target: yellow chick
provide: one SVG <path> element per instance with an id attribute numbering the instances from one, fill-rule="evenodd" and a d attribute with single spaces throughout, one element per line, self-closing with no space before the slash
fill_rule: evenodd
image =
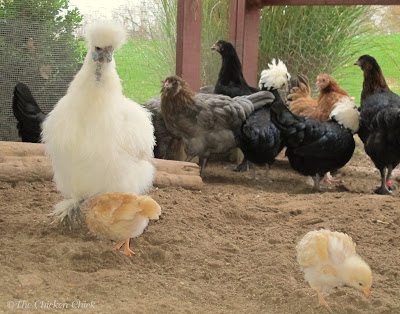
<path id="1" fill-rule="evenodd" d="M 158 219 L 161 213 L 161 207 L 150 196 L 137 196 L 131 193 L 114 192 L 101 194 L 90 199 L 81 206 L 86 215 L 86 222 L 89 230 L 96 235 L 110 239 L 117 242 L 114 249 L 119 250 L 123 245 L 123 253 L 129 257 L 135 254 L 130 248 L 129 243 L 131 238 L 141 235 L 148 224 L 149 219 Z"/>
<path id="2" fill-rule="evenodd" d="M 346 234 L 338 232 L 333 232 L 329 230 L 321 229 L 322 230 L 308 232 L 301 240 L 296 247 L 297 255 L 297 260 L 305 276 L 305 280 L 309 283 L 312 289 L 316 290 L 319 300 L 319 305 L 324 305 L 330 310 L 322 294 L 328 294 L 335 287 L 346 285 L 361 291 L 368 297 L 372 283 L 372 274 L 369 266 L 356 252 L 355 248 L 356 246 L 351 237 Z"/>

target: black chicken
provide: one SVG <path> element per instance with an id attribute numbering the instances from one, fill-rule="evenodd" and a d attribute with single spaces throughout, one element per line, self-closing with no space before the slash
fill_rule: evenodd
<path id="1" fill-rule="evenodd" d="M 223 40 L 219 40 L 210 48 L 217 51 L 221 55 L 222 59 L 222 63 L 221 67 L 215 87 L 214 93 L 219 94 L 226 95 L 232 97 L 247 95 L 254 93 L 258 91 L 258 89 L 248 85 L 243 75 L 242 66 L 236 51 L 232 44 Z"/>
<path id="2" fill-rule="evenodd" d="M 389 89 L 381 69 L 376 60 L 372 57 L 367 55 L 362 55 L 355 64 L 361 67 L 364 74 L 364 78 L 363 87 L 361 95 L 360 124 L 359 136 L 363 142 L 366 152 L 380 172 L 381 178 L 381 185 L 375 189 L 375 193 L 380 194 L 390 194 L 391 192 L 387 186 L 391 176 L 392 170 L 400 163 L 400 97 Z"/>
<path id="3" fill-rule="evenodd" d="M 222 63 L 214 90 L 214 93 L 234 97 L 238 96 L 249 95 L 258 91 L 258 89 L 248 85 L 243 75 L 241 62 L 233 45 L 225 40 L 218 40 L 211 48 L 219 53 L 222 58 Z M 246 171 L 251 165 L 245 157 L 241 164 L 239 164 L 235 171 Z"/>
<path id="4" fill-rule="evenodd" d="M 314 183 L 314 189 L 320 192 L 320 178 L 324 176 L 328 171 L 332 172 L 344 166 L 351 158 L 355 148 L 355 144 L 352 132 L 353 131 L 333 120 L 322 122 L 314 119 L 298 116 L 290 112 L 282 100 L 279 98 L 271 105 L 272 119 L 274 123 L 279 129 L 285 141 L 286 147 L 286 154 L 293 169 L 307 176 L 312 176 Z M 358 120 L 358 114 L 354 115 Z M 354 108 L 350 110 L 357 111 Z M 342 116 L 339 112 L 337 115 Z M 333 111 L 333 115 L 337 114 Z"/>
<path id="5" fill-rule="evenodd" d="M 13 101 L 12 106 L 14 115 L 18 121 L 17 126 L 18 132 L 23 142 L 40 143 L 41 141 L 41 125 L 44 120 L 46 116 L 41 110 L 29 89 L 25 84 L 21 83 L 17 83 L 14 89 Z"/>
<path id="6" fill-rule="evenodd" d="M 271 120 L 270 106 L 265 106 L 252 113 L 249 117 L 243 124 L 236 136 L 238 147 L 241 148 L 246 160 L 258 165 L 267 165 L 269 170 L 276 157 L 284 147 L 284 143 L 279 130 Z M 269 66 L 269 68 L 263 71 L 259 84 L 261 89 L 271 91 L 275 97 L 275 101 L 281 101 L 280 92 L 287 92 L 290 76 L 285 65 L 280 61 L 276 64 L 274 60 Z M 254 171 L 252 176 L 255 176 Z"/>

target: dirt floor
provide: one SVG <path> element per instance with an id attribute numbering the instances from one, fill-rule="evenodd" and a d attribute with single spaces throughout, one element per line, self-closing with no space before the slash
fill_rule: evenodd
<path id="1" fill-rule="evenodd" d="M 204 188 L 200 191 L 191 191 L 179 188 L 156 189 L 150 194 L 162 205 L 163 213 L 159 221 L 150 223 L 143 235 L 130 243 L 136 254 L 132 259 L 111 250 L 112 242 L 97 239 L 84 229 L 69 231 L 51 224 L 47 215 L 60 197 L 51 182 L 9 184 L 0 182 L 1 215 L 0 219 L 1 283 L 0 294 L 0 311 L 17 313 L 44 312 L 59 312 L 63 307 L 74 313 L 90 312 L 95 313 L 328 313 L 325 308 L 318 306 L 316 296 L 306 283 L 295 259 L 295 245 L 306 232 L 324 227 L 349 233 L 356 242 L 358 252 L 372 267 L 374 279 L 371 297 L 367 300 L 361 293 L 349 288 L 340 288 L 326 298 L 334 313 L 400 313 L 400 190 L 394 192 L 393 196 L 381 196 L 371 193 L 380 178 L 368 158 L 358 148 L 352 160 L 337 176 L 344 182 L 321 193 L 313 193 L 303 177 L 291 171 L 286 160 L 278 161 L 270 172 L 271 182 L 265 178 L 265 169 L 257 170 L 258 179 L 255 183 L 248 174 L 232 172 L 229 163 L 211 164 L 206 171 Z"/>

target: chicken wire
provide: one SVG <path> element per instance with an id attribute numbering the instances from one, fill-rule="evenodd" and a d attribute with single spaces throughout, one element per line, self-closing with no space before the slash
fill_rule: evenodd
<path id="1" fill-rule="evenodd" d="M 0 0 L 0 141 L 20 141 L 16 127 L 17 121 L 13 114 L 12 106 L 13 90 L 18 81 L 24 83 L 29 87 L 39 106 L 45 114 L 49 113 L 61 97 L 65 94 L 69 84 L 81 66 L 85 55 L 85 46 L 82 39 L 86 25 L 97 20 L 114 20 L 125 25 L 126 29 L 134 36 L 146 37 L 154 15 L 146 12 L 153 12 L 154 1 L 116 1 L 119 6 L 113 6 L 112 11 L 109 4 L 100 7 L 96 1 L 69 0 L 69 9 L 78 8 L 79 14 L 83 17 L 79 27 L 71 31 L 66 24 L 59 23 L 56 28 L 53 21 L 63 16 L 63 9 L 60 13 L 49 19 L 49 16 L 42 18 L 38 12 L 39 3 L 51 3 L 51 1 L 28 1 L 20 0 L 6 1 Z M 25 6 L 21 10 L 21 4 Z"/>

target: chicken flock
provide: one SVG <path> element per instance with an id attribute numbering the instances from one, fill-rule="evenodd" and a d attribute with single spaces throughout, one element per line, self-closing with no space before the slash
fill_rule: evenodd
<path id="1" fill-rule="evenodd" d="M 235 49 L 231 43 L 220 40 L 211 47 L 221 55 L 222 64 L 213 93 L 197 93 L 179 76 L 169 76 L 163 80 L 160 96 L 153 98 L 142 106 L 124 96 L 112 53 L 125 42 L 124 31 L 116 24 L 100 23 L 90 27 L 87 32 L 88 52 L 83 65 L 71 83 L 66 94 L 46 117 L 25 84 L 19 82 L 14 88 L 13 109 L 20 137 L 26 142 L 43 142 L 53 165 L 55 183 L 64 199 L 54 206 L 53 215 L 56 221 L 73 224 L 83 213 L 89 230 L 97 235 L 117 242 L 114 249 L 122 249 L 126 256 L 134 254 L 129 245 L 130 238 L 139 236 L 147 226 L 150 219 L 159 219 L 161 207 L 146 194 L 151 189 L 155 171 L 152 161 L 154 157 L 167 158 L 172 146 L 182 143 L 188 160 L 199 158 L 201 176 L 205 176 L 207 161 L 212 155 L 225 154 L 234 148 L 240 148 L 244 155 L 244 160 L 237 170 L 241 171 L 258 166 L 271 167 L 279 153 L 284 150 L 291 167 L 303 175 L 312 177 L 315 190 L 321 191 L 320 181 L 324 176 L 341 168 L 350 160 L 355 149 L 354 135 L 358 134 L 364 144 L 366 152 L 381 173 L 381 185 L 374 191 L 379 194 L 390 194 L 390 179 L 392 171 L 400 161 L 400 97 L 391 91 L 376 60 L 372 56 L 362 55 L 356 62 L 363 72 L 364 79 L 359 110 L 351 96 L 340 87 L 331 75 L 324 73 L 318 75 L 316 82 L 319 92 L 318 98 L 312 97 L 308 78 L 301 74 L 294 81 L 282 60 L 274 60 L 261 73 L 258 87 L 250 87 L 243 76 L 241 64 Z M 297 245 L 297 259 L 308 283 L 318 294 L 319 302 L 329 308 L 323 296 L 336 286 L 348 285 L 369 294 L 372 283 L 371 269 L 355 251 L 355 245 L 348 235 L 327 230 L 309 231 Z"/>

